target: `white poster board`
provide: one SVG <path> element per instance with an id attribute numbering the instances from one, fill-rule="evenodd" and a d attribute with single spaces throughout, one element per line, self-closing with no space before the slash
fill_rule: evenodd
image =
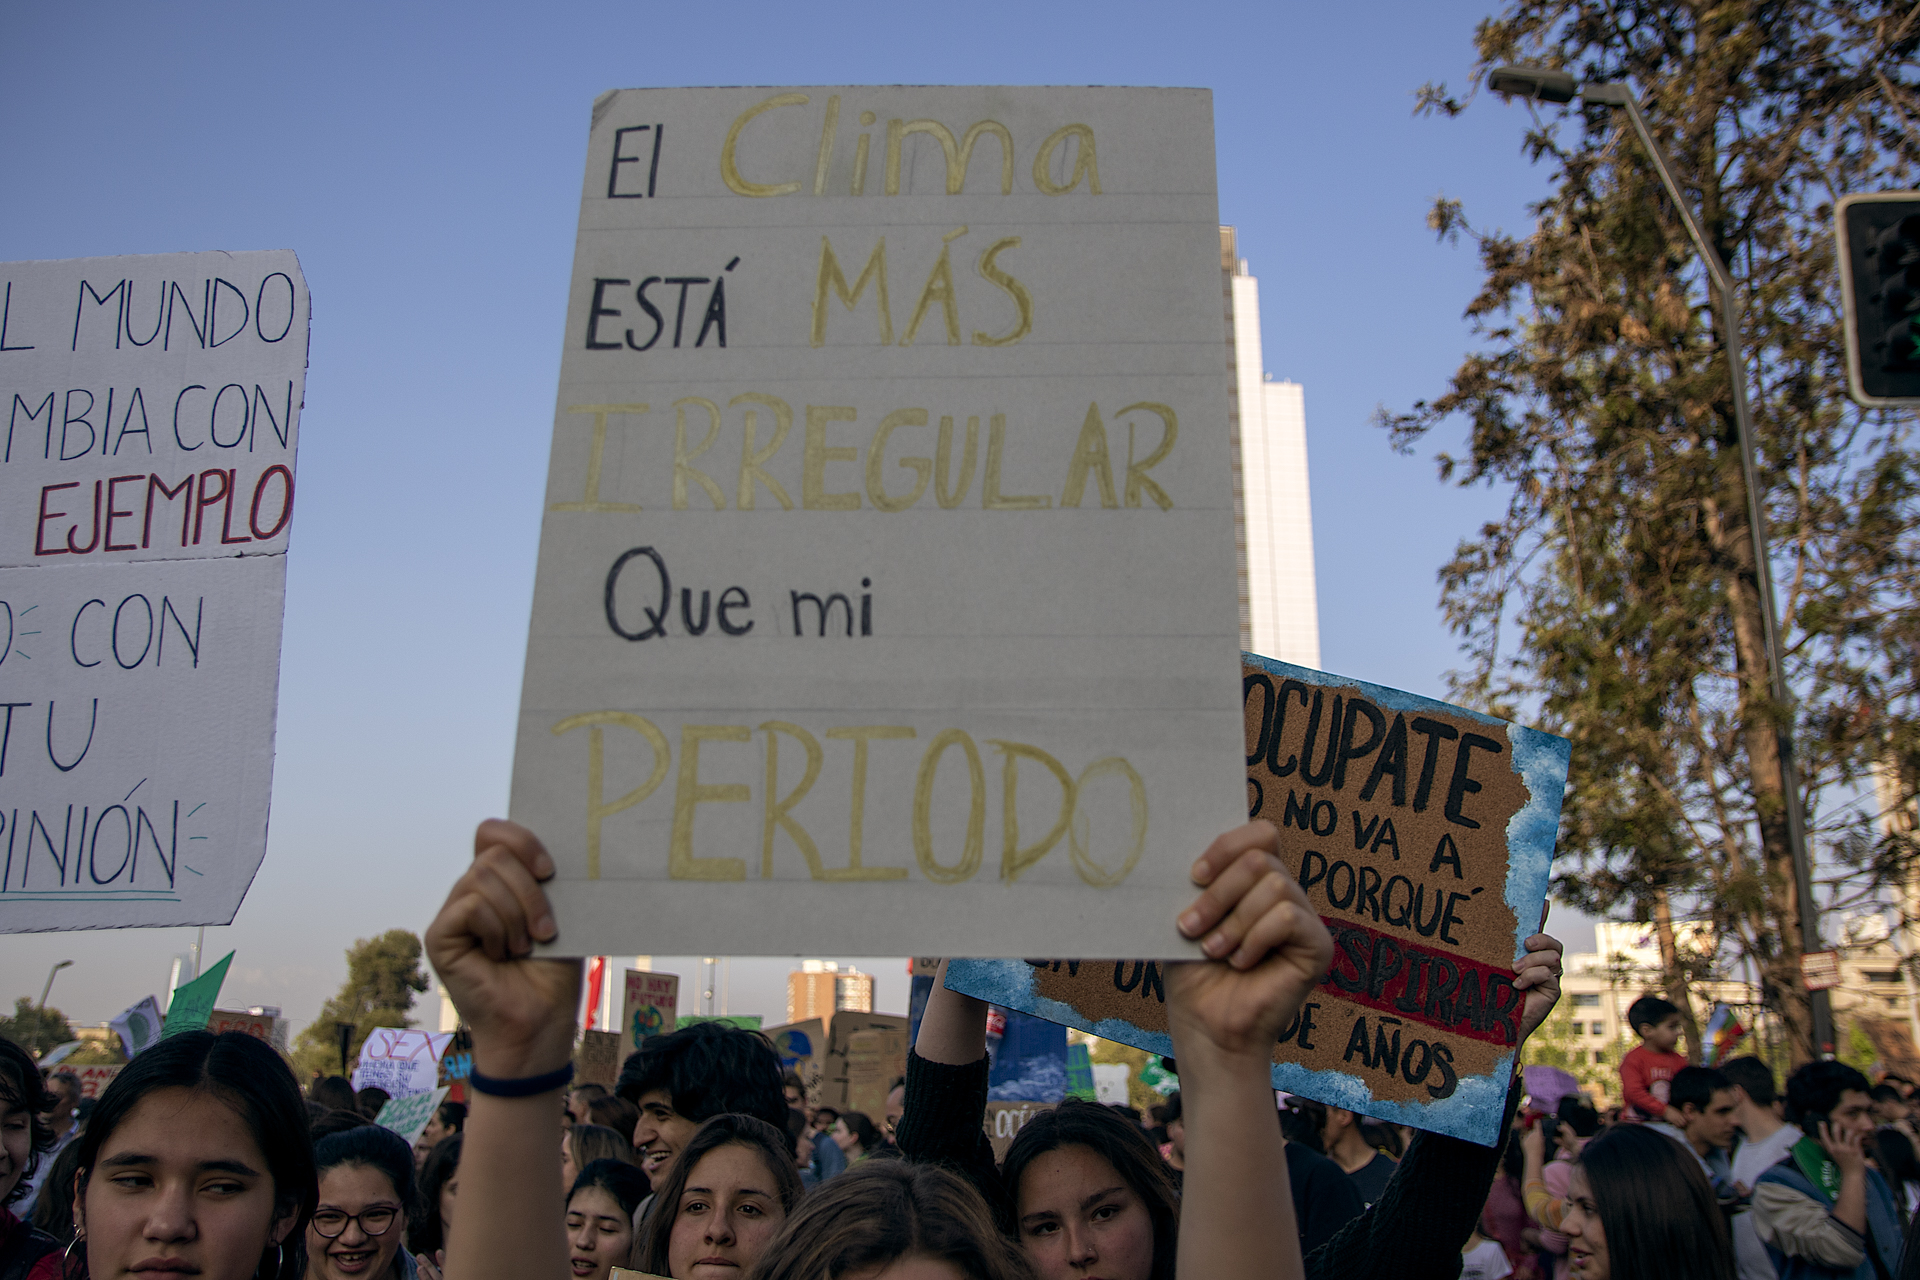
<path id="1" fill-rule="evenodd" d="M 416 1142 L 447 1096 L 450 1088 L 442 1086 L 427 1092 L 393 1098 L 384 1105 L 375 1119 L 375 1123 L 398 1134 L 411 1146 Z"/>
<path id="2" fill-rule="evenodd" d="M 1200 89 L 886 88 L 634 90 L 595 103 L 564 348 L 512 788 L 511 815 L 540 834 L 558 861 L 559 950 L 766 954 L 911 954 L 1193 954 L 1172 926 L 1193 859 L 1214 835 L 1244 819 L 1226 365 L 1210 94 Z"/>
<path id="3" fill-rule="evenodd" d="M 438 1081 L 439 1061 L 453 1037 L 453 1033 L 435 1033 L 412 1029 L 375 1028 L 364 1042 L 350 1082 L 355 1090 L 371 1087 L 383 1088 L 393 1100 L 433 1091 Z"/>
<path id="4" fill-rule="evenodd" d="M 0 710 L 0 932 L 230 923 L 264 855 L 273 760 L 285 560 L 294 502 L 294 469 L 308 345 L 309 296 L 294 253 L 278 250 L 0 263 Z"/>

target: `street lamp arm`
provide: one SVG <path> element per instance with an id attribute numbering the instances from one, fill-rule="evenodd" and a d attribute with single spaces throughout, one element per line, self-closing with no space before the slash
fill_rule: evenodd
<path id="1" fill-rule="evenodd" d="M 1682 191 L 1664 153 L 1653 136 L 1635 95 L 1626 84 L 1616 82 L 1581 86 L 1580 95 L 1584 103 L 1620 108 L 1625 110 L 1646 154 L 1654 166 L 1672 204 L 1679 214 L 1718 291 L 1737 312 L 1734 283 L 1722 259 L 1707 237 Z"/>

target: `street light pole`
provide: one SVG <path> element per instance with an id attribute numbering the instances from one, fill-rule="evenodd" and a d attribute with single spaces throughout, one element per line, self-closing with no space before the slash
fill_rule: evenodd
<path id="1" fill-rule="evenodd" d="M 1584 103 L 1623 109 L 1707 270 L 1728 357 L 1731 393 L 1741 458 L 1771 694 L 1778 708 L 1792 707 L 1784 671 L 1764 509 L 1757 468 L 1742 342 L 1742 314 L 1734 281 L 1689 204 L 1630 87 L 1620 82 L 1579 86 L 1568 73 L 1530 67 L 1499 68 L 1489 76 L 1489 88 L 1498 93 L 1517 93 L 1551 102 L 1570 102 L 1576 94 Z M 1775 727 L 1802 952 L 1822 951 L 1790 721 Z M 1833 1047 L 1832 1014 L 1827 990 L 1809 990 L 1815 1054 L 1831 1054 Z"/>
<path id="2" fill-rule="evenodd" d="M 72 960 L 64 960 L 52 966 L 43 989 L 43 993 L 38 1006 L 41 1010 L 45 1008 L 55 977 L 59 971 L 74 964 Z"/>

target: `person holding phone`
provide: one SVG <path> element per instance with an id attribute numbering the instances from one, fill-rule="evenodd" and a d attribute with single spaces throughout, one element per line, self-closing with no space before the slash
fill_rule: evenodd
<path id="1" fill-rule="evenodd" d="M 1903 1234 L 1892 1195 L 1879 1173 L 1867 1167 L 1865 1145 L 1874 1130 L 1869 1083 L 1859 1071 L 1835 1061 L 1815 1061 L 1802 1065 L 1788 1078 L 1786 1090 L 1787 1117 L 1805 1133 L 1784 1158 L 1761 1175 L 1754 1191 L 1752 1217 L 1756 1235 L 1765 1246 L 1780 1280 L 1869 1280 L 1897 1274 Z"/>

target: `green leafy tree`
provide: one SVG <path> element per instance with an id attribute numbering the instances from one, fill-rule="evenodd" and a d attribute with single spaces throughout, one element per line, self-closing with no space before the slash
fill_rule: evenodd
<path id="1" fill-rule="evenodd" d="M 1442 480 L 1505 491 L 1506 513 L 1463 541 L 1440 572 L 1442 608 L 1468 659 L 1455 695 L 1502 714 L 1522 716 L 1573 739 L 1573 770 L 1562 823 L 1557 893 L 1593 912 L 1704 917 L 1782 1020 L 1796 1062 L 1814 1053 L 1787 833 L 1778 729 L 1789 726 L 1812 836 L 1828 847 L 1860 834 L 1873 815 L 1817 805 L 1823 794 L 1852 795 L 1888 760 L 1909 780 L 1920 752 L 1914 657 L 1920 650 L 1917 466 L 1908 416 L 1858 409 L 1847 398 L 1831 207 L 1841 194 L 1914 185 L 1920 165 L 1919 10 L 1910 0 L 1734 0 L 1713 6 L 1652 0 L 1521 0 L 1476 30 L 1480 68 L 1529 61 L 1632 86 L 1741 293 L 1760 478 L 1793 708 L 1772 698 L 1725 350 L 1693 247 L 1624 119 L 1605 107 L 1536 108 L 1522 150 L 1552 178 L 1524 234 L 1476 230 L 1459 204 L 1441 197 L 1429 218 L 1441 237 L 1475 242 L 1486 275 L 1466 312 L 1482 341 L 1438 397 L 1380 417 L 1403 452 L 1441 424 L 1465 424 L 1465 449 L 1438 454 Z M 1871 894 L 1889 871 L 1882 859 L 1827 863 L 1852 893 Z M 1454 116 L 1469 103 L 1429 84 L 1421 108 Z"/>
<path id="2" fill-rule="evenodd" d="M 37 1058 L 54 1048 L 74 1039 L 69 1022 L 61 1011 L 55 1008 L 37 1007 L 29 997 L 20 997 L 16 999 L 14 1015 L 9 1018 L 0 1018 L 0 1036 L 15 1041 Z"/>
<path id="3" fill-rule="evenodd" d="M 428 990 L 428 979 L 421 967 L 422 945 L 418 936 L 404 930 L 391 930 L 375 938 L 358 940 L 346 953 L 349 975 L 339 993 L 326 1003 L 318 1019 L 297 1036 L 292 1055 L 297 1070 L 304 1075 L 339 1073 L 340 1067 L 338 1024 L 352 1024 L 347 1056 L 350 1067 L 367 1036 L 377 1027 L 405 1027 L 413 1024 L 409 1016 L 415 994 Z"/>

